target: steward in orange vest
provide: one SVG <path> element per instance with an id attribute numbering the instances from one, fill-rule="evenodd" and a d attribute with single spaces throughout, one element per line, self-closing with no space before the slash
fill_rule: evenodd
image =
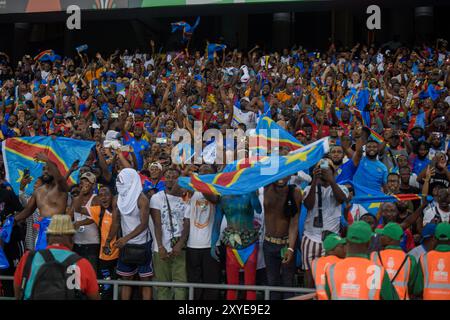
<path id="1" fill-rule="evenodd" d="M 395 289 L 392 285 L 385 269 L 377 264 L 373 263 L 369 258 L 369 246 L 373 233 L 369 224 L 363 221 L 357 221 L 348 228 L 347 237 L 346 258 L 328 267 L 326 273 L 325 290 L 329 299 L 334 300 L 398 300 L 398 295 Z"/>
<path id="2" fill-rule="evenodd" d="M 436 226 L 435 236 L 437 243 L 436 248 L 421 255 L 418 266 L 418 273 L 414 290 L 415 295 L 424 299 L 422 300 L 450 300 L 450 223 L 441 223 Z"/>
<path id="3" fill-rule="evenodd" d="M 329 234 L 323 242 L 323 247 L 325 251 L 325 256 L 317 258 L 312 261 L 312 274 L 315 284 L 316 288 L 317 300 L 329 300 L 325 291 L 325 271 L 329 266 L 334 264 L 339 261 L 345 257 L 345 246 L 346 240 L 342 238 L 335 234 Z"/>
<path id="4" fill-rule="evenodd" d="M 414 257 L 405 254 L 399 244 L 404 232 L 402 228 L 399 224 L 390 221 L 384 228 L 375 230 L 376 233 L 381 235 L 380 240 L 384 250 L 376 252 L 372 252 L 371 256 L 371 260 L 376 263 L 385 268 L 391 281 L 397 292 L 400 299 L 404 300 L 409 299 L 409 293 L 412 292 L 417 274 L 417 264 Z"/>

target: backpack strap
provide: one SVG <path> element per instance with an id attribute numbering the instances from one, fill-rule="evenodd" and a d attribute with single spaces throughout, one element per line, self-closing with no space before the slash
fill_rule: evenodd
<path id="1" fill-rule="evenodd" d="M 392 277 L 391 283 L 393 283 L 400 272 L 400 270 L 401 270 L 408 259 L 410 257 L 406 254 L 405 253 L 405 257 L 396 273 L 393 278 Z"/>
<path id="2" fill-rule="evenodd" d="M 435 206 L 434 209 L 435 212 L 435 216 L 434 216 L 432 221 L 435 221 L 436 224 L 440 223 L 441 222 L 442 222 L 441 214 L 439 212 L 437 206 Z"/>
<path id="3" fill-rule="evenodd" d="M 376 253 L 380 261 L 381 266 L 384 268 L 384 263 L 383 263 L 380 250 L 377 250 Z"/>
<path id="4" fill-rule="evenodd" d="M 32 263 L 35 255 L 36 253 L 36 251 L 32 250 L 29 254 L 26 261 L 22 274 L 22 278 L 21 285 L 20 289 L 21 289 L 20 299 L 23 300 L 24 300 L 25 287 L 28 281 L 30 275 Z"/>
<path id="5" fill-rule="evenodd" d="M 45 262 L 46 263 L 50 262 L 55 261 L 55 259 L 53 255 L 50 250 L 47 249 L 45 250 L 38 251 L 39 253 L 43 258 Z"/>
<path id="6" fill-rule="evenodd" d="M 82 257 L 75 253 L 73 253 L 65 259 L 62 263 L 65 268 L 67 268 L 72 265 L 79 261 Z"/>

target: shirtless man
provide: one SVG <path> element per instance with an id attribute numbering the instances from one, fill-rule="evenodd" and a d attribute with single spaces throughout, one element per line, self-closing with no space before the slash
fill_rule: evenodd
<path id="1" fill-rule="evenodd" d="M 239 284 L 239 273 L 240 269 L 244 269 L 245 285 L 254 285 L 256 278 L 257 257 L 258 249 L 259 230 L 254 227 L 254 212 L 260 214 L 262 210 L 257 193 L 252 191 L 252 193 L 241 195 L 223 196 L 217 205 L 211 240 L 211 256 L 217 260 L 216 245 L 220 235 L 220 228 L 223 216 L 227 218 L 227 227 L 224 231 L 224 237 L 223 241 L 226 246 L 226 271 L 228 284 Z M 237 300 L 237 292 L 234 290 L 227 290 L 227 300 Z M 247 300 L 256 300 L 256 291 L 247 291 Z"/>
<path id="2" fill-rule="evenodd" d="M 41 228 L 39 231 L 36 245 L 36 249 L 45 249 L 47 245 L 46 240 L 45 232 L 50 222 L 51 217 L 56 214 L 64 214 L 66 210 L 69 188 L 66 181 L 66 177 L 62 176 L 56 164 L 50 160 L 46 154 L 42 152 L 35 155 L 35 161 L 40 161 L 45 163 L 42 173 L 42 185 L 34 191 L 25 208 L 19 213 L 15 215 L 15 221 L 20 222 L 25 221 L 37 208 L 41 216 L 38 222 Z"/>
<path id="3" fill-rule="evenodd" d="M 32 214 L 37 209 L 39 210 L 41 217 L 46 217 L 50 218 L 56 214 L 64 214 L 66 209 L 69 188 L 65 179 L 61 174 L 55 163 L 51 161 L 45 153 L 41 152 L 35 156 L 35 161 L 45 162 L 42 174 L 42 179 L 43 185 L 35 190 L 26 207 L 19 213 L 15 217 L 15 221 L 19 222 L 24 220 Z"/>
<path id="4" fill-rule="evenodd" d="M 302 198 L 301 190 L 292 185 L 288 185 L 290 176 L 264 187 L 264 210 L 265 232 L 265 239 L 263 245 L 263 249 L 268 282 L 268 286 L 283 286 L 288 287 L 293 285 L 295 269 L 294 253 L 298 232 L 298 223 Z M 271 292 L 271 300 L 287 299 L 293 294 Z"/>

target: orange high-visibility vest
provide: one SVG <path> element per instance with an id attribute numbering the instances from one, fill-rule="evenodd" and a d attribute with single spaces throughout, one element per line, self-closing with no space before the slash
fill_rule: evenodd
<path id="1" fill-rule="evenodd" d="M 336 256 L 330 255 L 314 259 L 312 263 L 312 273 L 316 288 L 317 300 L 328 300 L 328 298 L 325 289 L 325 272 L 328 267 L 342 260 Z"/>
<path id="2" fill-rule="evenodd" d="M 385 272 L 384 268 L 374 263 L 368 259 L 359 257 L 348 257 L 327 268 L 326 275 L 331 295 L 331 300 L 380 300 L 380 295 L 383 277 Z"/>
<path id="3" fill-rule="evenodd" d="M 450 252 L 442 252 L 433 250 L 423 254 L 420 258 L 420 262 L 423 272 L 424 281 L 423 296 L 423 300 L 450 300 Z"/>
<path id="4" fill-rule="evenodd" d="M 401 250 L 393 249 L 386 249 L 379 252 L 381 256 L 381 262 L 377 252 L 372 252 L 371 256 L 371 260 L 379 265 L 384 267 L 391 281 L 396 275 L 396 277 L 392 283 L 396 290 L 400 299 L 404 299 L 405 300 L 409 299 L 408 288 L 408 284 L 410 276 L 410 271 L 412 267 L 411 262 L 407 255 Z M 400 271 L 398 271 L 403 262 L 407 258 Z"/>

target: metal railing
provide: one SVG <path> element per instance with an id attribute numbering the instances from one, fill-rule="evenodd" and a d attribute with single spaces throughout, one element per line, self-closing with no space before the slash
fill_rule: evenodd
<path id="1" fill-rule="evenodd" d="M 264 300 L 270 300 L 270 292 L 282 292 L 306 294 L 310 294 L 315 292 L 315 290 L 307 288 L 287 287 L 266 286 L 246 285 L 209 284 L 201 283 L 162 282 L 152 281 L 140 281 L 118 280 L 98 280 L 99 284 L 113 285 L 113 300 L 119 300 L 119 286 L 153 287 L 188 288 L 188 300 L 194 300 L 194 289 L 207 289 L 230 290 L 236 290 L 264 292 Z M 0 280 L 13 281 L 13 276 L 0 276 Z M 9 300 L 11 297 L 0 297 L 0 300 Z"/>

